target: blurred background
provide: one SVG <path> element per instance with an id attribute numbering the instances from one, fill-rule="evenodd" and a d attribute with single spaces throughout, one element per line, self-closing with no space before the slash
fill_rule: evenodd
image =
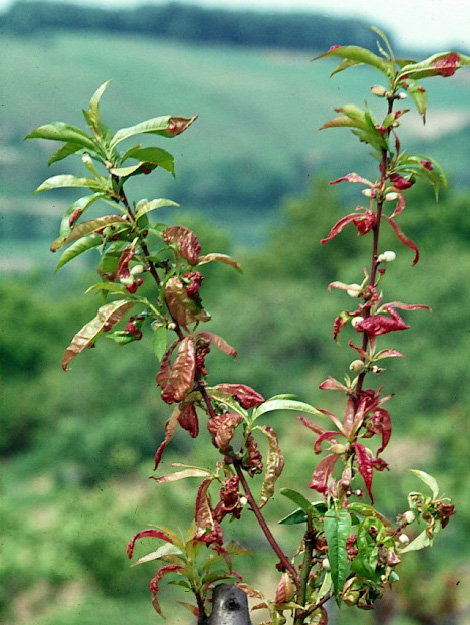
<path id="1" fill-rule="evenodd" d="M 161 211 L 162 220 L 186 225 L 197 231 L 204 250 L 231 254 L 243 263 L 243 273 L 237 276 L 230 267 L 209 267 L 202 296 L 213 317 L 211 328 L 239 350 L 237 362 L 211 353 L 210 382 L 245 382 L 266 396 L 289 392 L 314 405 L 342 409 L 317 389 L 328 374 L 341 378 L 350 361 L 346 332 L 339 347 L 331 339 L 333 317 L 346 305 L 343 293 L 328 293 L 325 286 L 334 279 L 360 283 L 360 269 L 368 260 L 363 240 L 346 233 L 322 248 L 318 243 L 336 220 L 358 203 L 357 189 L 329 187 L 327 181 L 353 171 L 375 177 L 366 148 L 345 131 L 316 132 L 338 105 L 367 100 L 382 115 L 380 104 L 367 90 L 381 78 L 364 67 L 327 79 L 335 62 L 308 62 L 331 45 L 349 43 L 375 48 L 375 35 L 366 28 L 369 22 L 384 29 L 403 57 L 417 59 L 448 48 L 469 54 L 467 6 L 460 2 L 356 2 L 215 0 L 195 3 L 81 2 L 0 2 L 1 72 L 1 265 L 3 406 L 0 441 L 3 460 L 1 621 L 9 625 L 143 625 L 159 621 L 149 602 L 148 581 L 155 573 L 155 565 L 130 568 L 124 549 L 131 534 L 160 521 L 185 532 L 192 517 L 196 483 L 190 479 L 173 488 L 147 480 L 169 414 L 153 383 L 157 367 L 148 336 L 124 349 L 104 341 L 80 357 L 66 376 L 59 365 L 64 349 L 76 331 L 93 316 L 100 300 L 82 292 L 95 279 L 92 256 L 53 273 L 57 259 L 47 249 L 56 235 L 62 213 L 79 195 L 67 190 L 33 197 L 32 191 L 49 175 L 74 172 L 74 162 L 45 165 L 53 147 L 49 142 L 21 140 L 32 129 L 53 120 L 82 125 L 80 112 L 97 86 L 113 78 L 101 106 L 104 121 L 114 129 L 160 115 L 201 116 L 185 135 L 160 145 L 176 155 L 177 180 L 161 171 L 130 187 L 132 199 L 170 197 L 183 207 Z M 469 625 L 470 591 L 469 414 L 470 137 L 470 70 L 462 69 L 451 79 L 434 78 L 427 82 L 430 106 L 425 128 L 414 111 L 403 119 L 401 144 L 437 159 L 448 173 L 449 186 L 436 205 L 432 190 L 415 185 L 401 220 L 404 231 L 419 244 L 423 260 L 412 270 L 412 254 L 384 231 L 383 249 L 396 249 L 398 258 L 385 280 L 386 299 L 429 304 L 434 309 L 405 315 L 413 329 L 382 342 L 405 353 L 407 361 L 390 364 L 379 382 L 396 395 L 389 404 L 395 435 L 385 455 L 392 471 L 375 476 L 378 504 L 392 518 L 407 509 L 406 494 L 420 485 L 405 470 L 416 467 L 434 474 L 459 511 L 431 550 L 405 557 L 395 589 L 373 613 L 347 609 L 330 614 L 334 624 Z M 316 461 L 312 445 L 292 414 L 265 418 L 278 432 L 288 464 L 279 485 L 306 488 Z M 274 590 L 273 559 L 251 518 L 225 529 L 259 555 L 239 560 L 235 568 L 266 591 Z M 208 453 L 184 433 L 175 436 L 161 469 L 168 472 L 172 461 L 208 465 Z M 189 598 L 169 587 L 162 592 L 162 608 L 171 623 L 190 623 L 193 619 L 174 602 Z M 298 544 L 300 528 L 273 527 L 277 538 L 287 551 Z M 266 511 L 273 524 L 292 509 L 277 495 Z M 155 540 L 140 546 L 139 555 L 155 549 Z"/>

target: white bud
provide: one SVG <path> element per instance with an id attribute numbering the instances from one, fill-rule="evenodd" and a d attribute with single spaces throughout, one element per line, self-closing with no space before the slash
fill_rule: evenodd
<path id="1" fill-rule="evenodd" d="M 353 328 L 356 328 L 358 324 L 362 322 L 364 319 L 363 317 L 359 316 L 352 319 L 351 324 Z"/>
<path id="2" fill-rule="evenodd" d="M 174 323 L 169 323 L 167 327 L 168 327 L 168 330 L 175 330 L 176 328 L 176 324 Z"/>
<path id="3" fill-rule="evenodd" d="M 393 251 L 385 251 L 378 256 L 378 262 L 393 262 L 396 258 L 396 253 Z"/>
<path id="4" fill-rule="evenodd" d="M 349 369 L 355 373 L 360 373 L 364 370 L 365 366 L 365 364 L 362 360 L 356 359 L 358 360 L 354 360 L 349 366 Z"/>
<path id="5" fill-rule="evenodd" d="M 347 290 L 347 294 L 351 297 L 359 297 L 361 294 L 362 290 L 360 285 L 355 283 L 348 285 L 349 287 Z"/>
<path id="6" fill-rule="evenodd" d="M 334 454 L 341 454 L 345 453 L 348 449 L 349 448 L 345 445 L 336 443 L 330 446 L 329 451 L 330 452 Z"/>
<path id="7" fill-rule="evenodd" d="M 407 510 L 403 515 L 403 517 L 407 524 L 410 524 L 414 522 L 416 518 L 415 514 L 410 510 Z"/>
<path id="8" fill-rule="evenodd" d="M 249 502 L 245 496 L 241 496 L 239 500 L 240 505 L 243 507 Z"/>
<path id="9" fill-rule="evenodd" d="M 410 540 L 408 536 L 404 534 L 400 534 L 400 535 L 398 538 L 399 542 L 404 546 L 408 545 L 410 542 Z"/>
<path id="10" fill-rule="evenodd" d="M 393 201 L 397 200 L 398 196 L 399 195 L 395 192 L 390 192 L 385 195 L 385 201 Z"/>
<path id="11" fill-rule="evenodd" d="M 377 374 L 378 374 L 383 370 L 376 365 L 375 365 L 371 367 L 371 369 L 372 373 Z"/>
<path id="12" fill-rule="evenodd" d="M 129 277 L 121 277 L 120 279 L 121 285 L 122 283 L 125 287 L 134 283 L 134 280 L 132 276 L 127 276 Z"/>
<path id="13" fill-rule="evenodd" d="M 397 94 L 397 98 L 401 99 L 405 99 L 407 96 L 407 94 L 403 92 L 401 92 Z"/>
<path id="14" fill-rule="evenodd" d="M 144 269 L 143 265 L 139 264 L 133 267 L 130 272 L 133 276 L 140 274 L 144 271 Z"/>
<path id="15" fill-rule="evenodd" d="M 370 88 L 371 92 L 378 97 L 385 97 L 387 93 L 387 91 L 384 86 L 379 85 L 375 85 L 371 87 Z"/>
<path id="16" fill-rule="evenodd" d="M 328 558 L 324 558 L 323 562 L 322 563 L 322 568 L 327 571 L 329 571 L 331 570 L 331 566 Z"/>
<path id="17" fill-rule="evenodd" d="M 375 195 L 371 189 L 364 189 L 361 191 L 364 196 L 371 198 L 371 197 L 375 197 Z"/>

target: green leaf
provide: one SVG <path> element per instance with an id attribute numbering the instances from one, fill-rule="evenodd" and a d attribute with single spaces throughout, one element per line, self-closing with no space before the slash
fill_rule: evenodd
<path id="1" fill-rule="evenodd" d="M 329 510 L 324 517 L 324 525 L 325 535 L 328 546 L 328 557 L 331 568 L 331 574 L 336 596 L 338 601 L 349 571 L 349 565 L 348 556 L 346 548 L 346 541 L 352 533 L 352 529 L 351 516 L 347 510 Z"/>
<path id="2" fill-rule="evenodd" d="M 376 33 L 383 41 L 384 42 L 388 52 L 389 57 L 393 63 L 393 67 L 395 64 L 395 60 L 393 51 L 389 41 L 387 37 L 384 32 L 380 29 L 374 26 L 369 26 L 369 29 Z M 381 50 L 381 47 L 378 42 L 379 50 Z"/>
<path id="3" fill-rule="evenodd" d="M 320 127 L 319 130 L 330 128 L 354 128 L 365 129 L 365 123 L 360 121 L 354 120 L 347 116 L 340 116 L 332 119 L 327 122 Z"/>
<path id="4" fill-rule="evenodd" d="M 433 538 L 431 538 L 427 535 L 425 530 L 420 534 L 411 542 L 405 547 L 399 551 L 400 555 L 408 552 L 417 551 L 432 545 L 433 543 Z"/>
<path id="5" fill-rule="evenodd" d="M 286 399 L 276 399 L 272 400 L 268 400 L 253 410 L 253 421 L 263 414 L 271 411 L 280 410 L 286 410 L 297 411 L 317 415 L 322 415 L 322 413 L 311 405 L 296 400 Z"/>
<path id="6" fill-rule="evenodd" d="M 327 52 L 311 60 L 316 61 L 321 58 L 334 57 L 341 58 L 353 61 L 357 64 L 366 64 L 378 69 L 387 76 L 389 76 L 392 70 L 390 63 L 382 59 L 378 56 L 367 49 L 357 46 L 347 45 L 349 46 L 341 46 L 337 48 L 331 49 Z"/>
<path id="7" fill-rule="evenodd" d="M 56 272 L 67 263 L 76 257 L 89 250 L 101 244 L 101 236 L 95 233 L 82 238 L 71 245 L 68 249 L 63 252 L 54 271 L 54 274 Z"/>
<path id="8" fill-rule="evenodd" d="M 197 117 L 189 118 L 180 118 L 169 116 L 164 116 L 150 119 L 133 126 L 121 129 L 115 134 L 111 142 L 111 148 L 113 148 L 119 143 L 135 135 L 148 133 L 155 134 L 170 138 L 179 134 L 182 132 L 197 119 Z"/>
<path id="9" fill-rule="evenodd" d="M 87 187 L 94 191 L 100 191 L 109 190 L 107 179 L 102 177 L 96 178 L 78 178 L 72 175 L 58 175 L 49 178 L 42 183 L 35 191 L 36 193 L 57 188 L 80 187 Z"/>
<path id="10" fill-rule="evenodd" d="M 92 285 L 85 291 L 85 294 L 98 291 L 102 291 L 122 294 L 123 295 L 127 295 L 128 293 L 124 285 L 118 282 L 117 283 L 113 282 L 100 282 Z M 90 235 L 93 236 L 101 236 L 99 235 Z M 80 241 L 76 242 L 79 243 Z"/>
<path id="11" fill-rule="evenodd" d="M 68 371 L 68 364 L 89 345 L 93 343 L 102 331 L 105 325 L 110 329 L 116 325 L 136 302 L 128 299 L 121 299 L 105 305 L 101 307 L 94 318 L 84 326 L 80 330 L 74 337 L 65 351 L 62 361 L 62 367 L 64 371 Z"/>
<path id="12" fill-rule="evenodd" d="M 410 95 L 413 100 L 418 112 L 422 117 L 424 125 L 426 120 L 427 98 L 427 91 L 422 87 L 418 81 L 410 78 L 407 78 L 406 82 L 407 86 L 402 85 Z"/>
<path id="13" fill-rule="evenodd" d="M 432 490 L 433 499 L 437 499 L 439 495 L 439 486 L 437 482 L 434 477 L 423 471 L 419 470 L 410 469 L 409 471 L 413 473 Z"/>
<path id="14" fill-rule="evenodd" d="M 144 563 L 157 560 L 162 559 L 169 555 L 181 555 L 182 551 L 174 545 L 166 543 L 155 551 L 141 558 L 136 562 L 131 565 L 131 567 L 137 566 Z"/>
<path id="15" fill-rule="evenodd" d="M 136 220 L 140 219 L 144 215 L 152 211 L 165 207 L 171 206 L 175 207 L 179 207 L 180 205 L 170 200 L 166 199 L 157 199 L 149 202 L 147 201 L 142 201 L 138 203 L 136 208 L 137 210 L 135 217 Z"/>
<path id="16" fill-rule="evenodd" d="M 291 525 L 301 524 L 307 522 L 307 514 L 300 508 L 298 508 L 292 512 L 285 517 L 278 521 L 278 524 Z M 327 505 L 323 502 L 319 501 L 320 502 L 311 502 L 311 509 L 315 517 L 322 516 L 328 509 Z"/>
<path id="17" fill-rule="evenodd" d="M 312 509 L 312 504 L 300 493 L 294 490 L 287 488 L 280 489 L 280 494 L 286 497 L 292 501 L 296 504 L 306 513 L 310 512 Z"/>
<path id="18" fill-rule="evenodd" d="M 441 76 L 446 77 L 451 76 L 460 68 L 470 64 L 470 57 L 459 53 L 451 52 L 442 52 L 431 56 L 418 63 L 411 63 L 403 66 L 397 77 L 398 80 L 419 79 L 435 76 Z"/>
<path id="19" fill-rule="evenodd" d="M 67 244 L 112 224 L 117 223 L 122 223 L 126 222 L 125 216 L 121 215 L 108 215 L 91 220 L 79 223 L 73 229 L 67 237 L 58 237 L 52 244 L 50 248 L 53 252 Z"/>
<path id="20" fill-rule="evenodd" d="M 349 68 L 357 65 L 361 65 L 362 63 L 361 62 L 348 59 L 343 59 L 337 66 L 330 75 L 330 78 L 336 74 Z"/>
<path id="21" fill-rule="evenodd" d="M 50 140 L 61 141 L 75 144 L 81 147 L 88 149 L 92 151 L 96 151 L 98 147 L 94 140 L 81 130 L 71 125 L 60 122 L 54 122 L 37 128 L 27 135 L 24 140 L 35 138 Z"/>
<path id="22" fill-rule="evenodd" d="M 109 170 L 111 174 L 112 174 L 118 177 L 126 177 L 130 176 L 142 167 L 142 163 L 138 163 L 138 164 L 126 167 L 117 168 L 113 168 Z"/>
<path id="23" fill-rule="evenodd" d="M 137 146 L 126 153 L 121 161 L 123 162 L 129 158 L 134 158 L 138 160 L 142 163 L 152 163 L 170 172 L 174 177 L 175 173 L 174 157 L 170 153 L 163 149 L 156 147 L 141 148 Z"/>
<path id="24" fill-rule="evenodd" d="M 99 104 L 102 96 L 108 86 L 112 81 L 108 80 L 99 87 L 93 94 L 90 100 L 89 105 L 89 118 L 95 128 L 98 128 L 100 124 L 100 119 Z"/>
<path id="25" fill-rule="evenodd" d="M 48 167 L 55 162 L 61 161 L 70 155 L 75 153 L 81 149 L 84 149 L 80 145 L 72 143 L 66 143 L 60 147 L 57 151 L 52 154 L 48 161 Z"/>
<path id="26" fill-rule="evenodd" d="M 361 523 L 357 531 L 357 538 L 356 542 L 359 550 L 359 553 L 353 561 L 350 568 L 355 572 L 363 576 L 372 581 L 376 581 L 376 569 L 378 561 L 378 547 L 376 542 L 373 538 L 369 531 L 372 526 L 381 529 L 377 527 L 373 517 L 369 517 Z"/>
<path id="27" fill-rule="evenodd" d="M 154 351 L 159 361 L 161 361 L 166 351 L 167 343 L 167 331 L 165 325 L 157 325 L 155 329 L 152 342 Z"/>

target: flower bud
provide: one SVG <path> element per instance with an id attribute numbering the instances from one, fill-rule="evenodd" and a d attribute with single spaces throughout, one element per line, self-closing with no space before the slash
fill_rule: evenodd
<path id="1" fill-rule="evenodd" d="M 399 92 L 401 93 L 398 93 L 396 97 L 399 99 L 405 99 L 407 96 L 407 94 L 403 92 Z"/>
<path id="2" fill-rule="evenodd" d="M 407 510 L 403 515 L 403 517 L 407 524 L 410 524 L 414 522 L 416 518 L 415 514 L 410 510 Z"/>
<path id="3" fill-rule="evenodd" d="M 371 87 L 370 88 L 371 91 L 375 96 L 380 97 L 385 97 L 387 93 L 387 92 L 386 88 L 380 85 L 375 85 Z"/>
<path id="4" fill-rule="evenodd" d="M 359 315 L 358 317 L 356 317 L 351 320 L 351 324 L 353 328 L 357 328 L 355 327 L 365 319 Z"/>
<path id="5" fill-rule="evenodd" d="M 239 499 L 239 503 L 242 507 L 246 506 L 246 505 L 248 502 L 247 498 L 245 496 L 241 496 Z"/>
<path id="6" fill-rule="evenodd" d="M 143 265 L 139 264 L 137 265 L 135 265 L 130 271 L 131 275 L 136 276 L 134 275 L 141 274 L 144 270 L 144 269 Z"/>
<path id="7" fill-rule="evenodd" d="M 393 201 L 397 200 L 398 196 L 399 195 L 395 192 L 389 192 L 384 196 L 385 201 Z"/>
<path id="8" fill-rule="evenodd" d="M 168 326 L 168 330 L 175 330 L 176 328 L 176 324 L 174 323 L 169 323 Z"/>
<path id="9" fill-rule="evenodd" d="M 348 449 L 349 448 L 345 445 L 341 444 L 334 444 L 330 446 L 329 451 L 330 452 L 339 455 L 345 453 Z"/>
<path id="10" fill-rule="evenodd" d="M 358 360 L 354 360 L 349 366 L 349 369 L 355 373 L 360 373 L 364 370 L 365 366 L 365 364 L 362 360 L 356 359 Z"/>
<path id="11" fill-rule="evenodd" d="M 347 290 L 347 294 L 351 297 L 359 297 L 361 294 L 362 290 L 360 285 L 355 283 L 351 284 L 350 284 L 348 289 Z"/>
<path id="12" fill-rule="evenodd" d="M 405 534 L 400 534 L 398 538 L 399 542 L 404 546 L 407 546 L 410 542 L 410 541 L 409 537 Z"/>
<path id="13" fill-rule="evenodd" d="M 331 570 L 331 566 L 328 558 L 324 558 L 322 564 L 322 568 L 327 571 L 329 571 Z"/>
<path id="14" fill-rule="evenodd" d="M 364 196 L 371 198 L 371 197 L 375 197 L 375 193 L 370 189 L 364 189 L 361 191 Z"/>
<path id="15" fill-rule="evenodd" d="M 393 262 L 396 258 L 396 253 L 393 251 L 385 251 L 378 256 L 378 262 Z"/>

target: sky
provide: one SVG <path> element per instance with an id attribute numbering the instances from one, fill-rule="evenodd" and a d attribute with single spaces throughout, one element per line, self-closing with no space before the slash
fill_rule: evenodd
<path id="1" fill-rule="evenodd" d="M 444 51 L 451 48 L 470 49 L 470 2 L 465 0 L 250 0 L 176 0 L 182 2 L 196 5 L 232 9 L 249 9 L 279 11 L 290 11 L 295 10 L 321 13 L 325 15 L 335 15 L 362 18 L 372 24 L 386 28 L 394 35 L 397 42 L 408 49 L 416 48 L 420 49 L 424 48 L 440 51 Z M 164 4 L 167 0 L 68 0 L 77 4 L 110 7 L 134 7 L 144 4 Z M 4 9 L 12 4 L 14 0 L 0 0 L 0 9 Z"/>

